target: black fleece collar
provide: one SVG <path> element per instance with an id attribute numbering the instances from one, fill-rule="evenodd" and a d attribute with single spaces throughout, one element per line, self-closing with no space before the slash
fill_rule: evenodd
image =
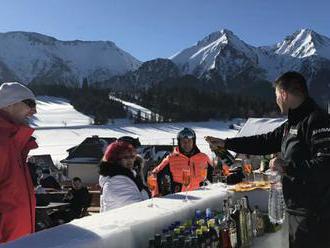
<path id="1" fill-rule="evenodd" d="M 295 125 L 302 120 L 307 116 L 314 110 L 316 105 L 313 99 L 309 98 L 307 98 L 301 105 L 294 109 L 289 109 L 288 116 L 288 121 L 290 125 Z"/>

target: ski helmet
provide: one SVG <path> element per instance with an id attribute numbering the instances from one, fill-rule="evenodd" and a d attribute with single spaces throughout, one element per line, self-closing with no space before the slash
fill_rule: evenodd
<path id="1" fill-rule="evenodd" d="M 191 139 L 193 139 L 194 145 L 196 142 L 196 135 L 194 131 L 190 128 L 186 128 L 186 127 L 180 131 L 177 135 L 177 140 L 179 145 L 180 143 L 180 139 L 186 138 Z"/>

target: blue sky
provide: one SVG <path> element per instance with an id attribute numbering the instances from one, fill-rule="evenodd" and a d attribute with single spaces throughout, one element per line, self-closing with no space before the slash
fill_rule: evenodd
<path id="1" fill-rule="evenodd" d="M 325 0 L 191 0 L 58 0 L 1 0 L 0 32 L 17 31 L 32 31 L 49 35 L 61 40 L 112 40 L 121 48 L 143 61 L 159 57 L 168 57 L 181 50 L 192 45 L 210 33 L 225 28 L 232 30 L 236 35 L 249 44 L 258 46 L 273 44 L 281 40 L 286 36 L 301 28 L 310 28 L 330 38 L 330 1 Z"/>

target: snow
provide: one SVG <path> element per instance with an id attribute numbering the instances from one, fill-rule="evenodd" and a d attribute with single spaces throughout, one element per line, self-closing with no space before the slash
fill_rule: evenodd
<path id="1" fill-rule="evenodd" d="M 169 58 L 186 74 L 193 74 L 200 76 L 215 68 L 224 81 L 230 75 L 236 75 L 242 70 L 247 63 L 263 69 L 264 75 L 269 81 L 273 81 L 281 74 L 287 71 L 292 70 L 301 71 L 303 59 L 313 56 L 330 59 L 330 39 L 315 32 L 309 29 L 302 29 L 287 37 L 282 41 L 272 46 L 255 47 L 246 43 L 240 39 L 230 31 L 225 29 L 220 31 L 212 33 L 196 43 L 196 44 L 177 53 Z"/>
<path id="2" fill-rule="evenodd" d="M 81 79 L 85 77 L 91 77 L 95 80 L 95 71 L 102 76 L 113 75 L 123 74 L 129 71 L 137 69 L 142 63 L 126 52 L 117 47 L 113 42 L 107 41 L 61 41 L 54 38 L 36 33 L 20 32 L 9 32 L 7 33 L 0 33 L 0 55 L 1 61 L 7 68 L 10 72 L 16 75 L 18 80 L 28 83 L 32 81 L 35 77 L 46 73 L 50 70 L 54 70 L 59 73 L 64 77 Z"/>
<path id="3" fill-rule="evenodd" d="M 55 247 L 59 248 L 72 247 L 121 247 L 146 247 L 148 239 L 165 227 L 178 220 L 182 221 L 193 216 L 195 209 L 203 210 L 207 207 L 217 208 L 223 199 L 231 193 L 221 184 L 213 184 L 206 190 L 198 190 L 188 193 L 191 201 L 183 204 L 184 193 L 154 199 L 157 207 L 149 209 L 150 200 L 140 202 L 107 212 L 75 220 L 69 223 L 30 235 L 4 245 L 4 247 Z M 67 156 L 65 149 L 78 144 L 87 137 L 93 135 L 117 137 L 127 135 L 139 137 L 142 144 L 171 144 L 178 131 L 186 126 L 195 129 L 197 136 L 197 144 L 202 151 L 210 153 L 207 144 L 202 137 L 209 135 L 223 138 L 236 136 L 237 131 L 228 128 L 229 123 L 220 121 L 152 124 L 132 124 L 128 122 L 119 122 L 112 125 L 100 126 L 85 125 L 86 117 L 69 107 L 69 103 L 63 99 L 43 96 L 38 98 L 38 110 L 35 135 L 39 144 L 39 149 L 33 150 L 32 154 L 51 154 L 54 160 L 62 159 Z M 288 232 L 284 228 L 283 231 L 273 236 L 267 235 L 255 241 L 254 247 L 264 247 L 265 241 L 270 247 L 274 247 L 281 242 L 288 242 L 284 234 Z M 248 193 L 251 205 L 258 204 L 261 208 L 266 210 L 268 193 L 267 191 L 244 192 L 244 196 Z M 66 119 L 66 125 L 54 127 L 54 123 L 61 124 L 63 119 L 61 115 L 73 117 Z M 62 114 L 51 114 L 57 109 L 61 109 Z M 234 193 L 234 199 L 242 196 Z M 40 116 L 47 116 L 49 114 L 50 118 L 41 118 Z M 137 104 L 136 108 L 143 108 Z M 82 126 L 75 126 L 80 122 Z"/>
<path id="4" fill-rule="evenodd" d="M 134 247 L 138 248 L 143 247 L 148 247 L 148 240 L 153 237 L 155 233 L 162 233 L 162 229 L 166 228 L 176 221 L 183 222 L 193 217 L 196 209 L 204 211 L 206 208 L 217 209 L 222 205 L 223 200 L 230 196 L 235 200 L 247 195 L 251 206 L 258 205 L 262 211 L 267 211 L 267 207 L 268 191 L 264 190 L 253 191 L 241 193 L 234 193 L 229 191 L 222 183 L 209 185 L 206 190 L 197 190 L 188 192 L 189 202 L 183 202 L 185 192 L 179 193 L 159 198 L 154 198 L 155 208 L 148 207 L 150 200 L 139 202 L 109 211 L 75 220 L 67 224 L 61 225 L 53 228 L 38 232 L 15 241 L 3 245 L 3 247 L 14 248 L 28 247 L 41 248 L 45 247 L 62 248 L 85 248 L 93 247 L 102 248 L 108 247 L 125 248 Z M 278 247 L 288 248 L 288 226 L 286 222 L 280 231 L 260 237 L 254 239 L 252 247 L 256 248 L 267 247 L 271 248 Z"/>
<path id="5" fill-rule="evenodd" d="M 220 31 L 216 32 L 209 35 L 191 47 L 183 50 L 183 51 L 174 55 L 169 58 L 181 68 L 183 68 L 183 73 L 193 74 L 194 71 L 199 70 L 199 76 L 203 74 L 206 70 L 214 69 L 216 65 L 216 57 L 221 56 L 226 57 L 227 55 L 224 50 L 228 46 L 233 48 L 252 60 L 252 61 L 256 61 L 257 57 L 254 51 L 254 47 L 248 45 L 242 41 L 229 30 L 224 29 Z M 237 59 L 236 61 L 229 57 L 224 64 L 228 65 L 225 67 L 230 67 L 231 64 L 241 64 Z"/>
<path id="6" fill-rule="evenodd" d="M 32 120 L 32 127 L 45 128 L 57 127 L 70 126 L 74 126 L 89 125 L 94 122 L 92 118 L 82 114 L 75 110 L 68 100 L 60 98 L 44 96 L 38 96 L 37 99 L 37 113 Z"/>
<path id="7" fill-rule="evenodd" d="M 68 155 L 66 150 L 81 143 L 86 138 L 95 135 L 102 137 L 119 137 L 128 135 L 139 138 L 142 144 L 159 145 L 172 145 L 176 140 L 176 136 L 179 131 L 185 127 L 189 127 L 195 130 L 197 137 L 197 144 L 200 150 L 212 156 L 212 154 L 207 143 L 203 137 L 206 136 L 212 136 L 224 138 L 228 137 L 232 137 L 237 134 L 237 130 L 233 130 L 228 128 L 231 122 L 214 121 L 202 122 L 168 123 L 146 124 L 134 124 L 126 120 L 119 119 L 113 124 L 98 126 L 94 125 L 90 125 L 91 118 L 78 112 L 64 99 L 43 96 L 37 98 L 37 110 L 38 112 L 33 120 L 33 125 L 36 129 L 33 135 L 37 140 L 39 147 L 31 151 L 29 155 L 35 155 L 50 154 L 54 162 L 57 163 Z M 137 105 L 126 101 L 122 101 L 125 105 L 146 111 L 149 110 Z"/>
<path id="8" fill-rule="evenodd" d="M 302 29 L 294 33 L 293 35 L 289 36 L 283 41 L 277 44 L 275 52 L 277 54 L 283 55 L 287 55 L 298 58 L 303 58 L 315 55 L 329 59 L 330 59 L 330 39 L 315 32 L 309 29 Z"/>
<path id="9" fill-rule="evenodd" d="M 141 117 L 143 117 L 147 119 L 150 119 L 150 116 L 155 113 L 150 110 L 134 103 L 133 103 L 126 101 L 120 99 L 114 96 L 110 95 L 109 94 L 109 99 L 120 102 L 125 106 L 126 106 L 127 110 L 128 111 L 134 115 L 137 115 L 139 111 L 141 113 Z M 160 116 L 157 114 L 155 114 L 155 116 L 157 120 L 158 120 Z"/>

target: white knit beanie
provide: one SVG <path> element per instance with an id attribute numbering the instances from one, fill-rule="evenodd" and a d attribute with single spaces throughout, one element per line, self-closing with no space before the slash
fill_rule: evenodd
<path id="1" fill-rule="evenodd" d="M 6 82 L 1 84 L 0 89 L 0 108 L 1 108 L 23 101 L 21 100 L 31 99 L 35 100 L 35 96 L 32 91 L 23 85 L 17 82 Z"/>

